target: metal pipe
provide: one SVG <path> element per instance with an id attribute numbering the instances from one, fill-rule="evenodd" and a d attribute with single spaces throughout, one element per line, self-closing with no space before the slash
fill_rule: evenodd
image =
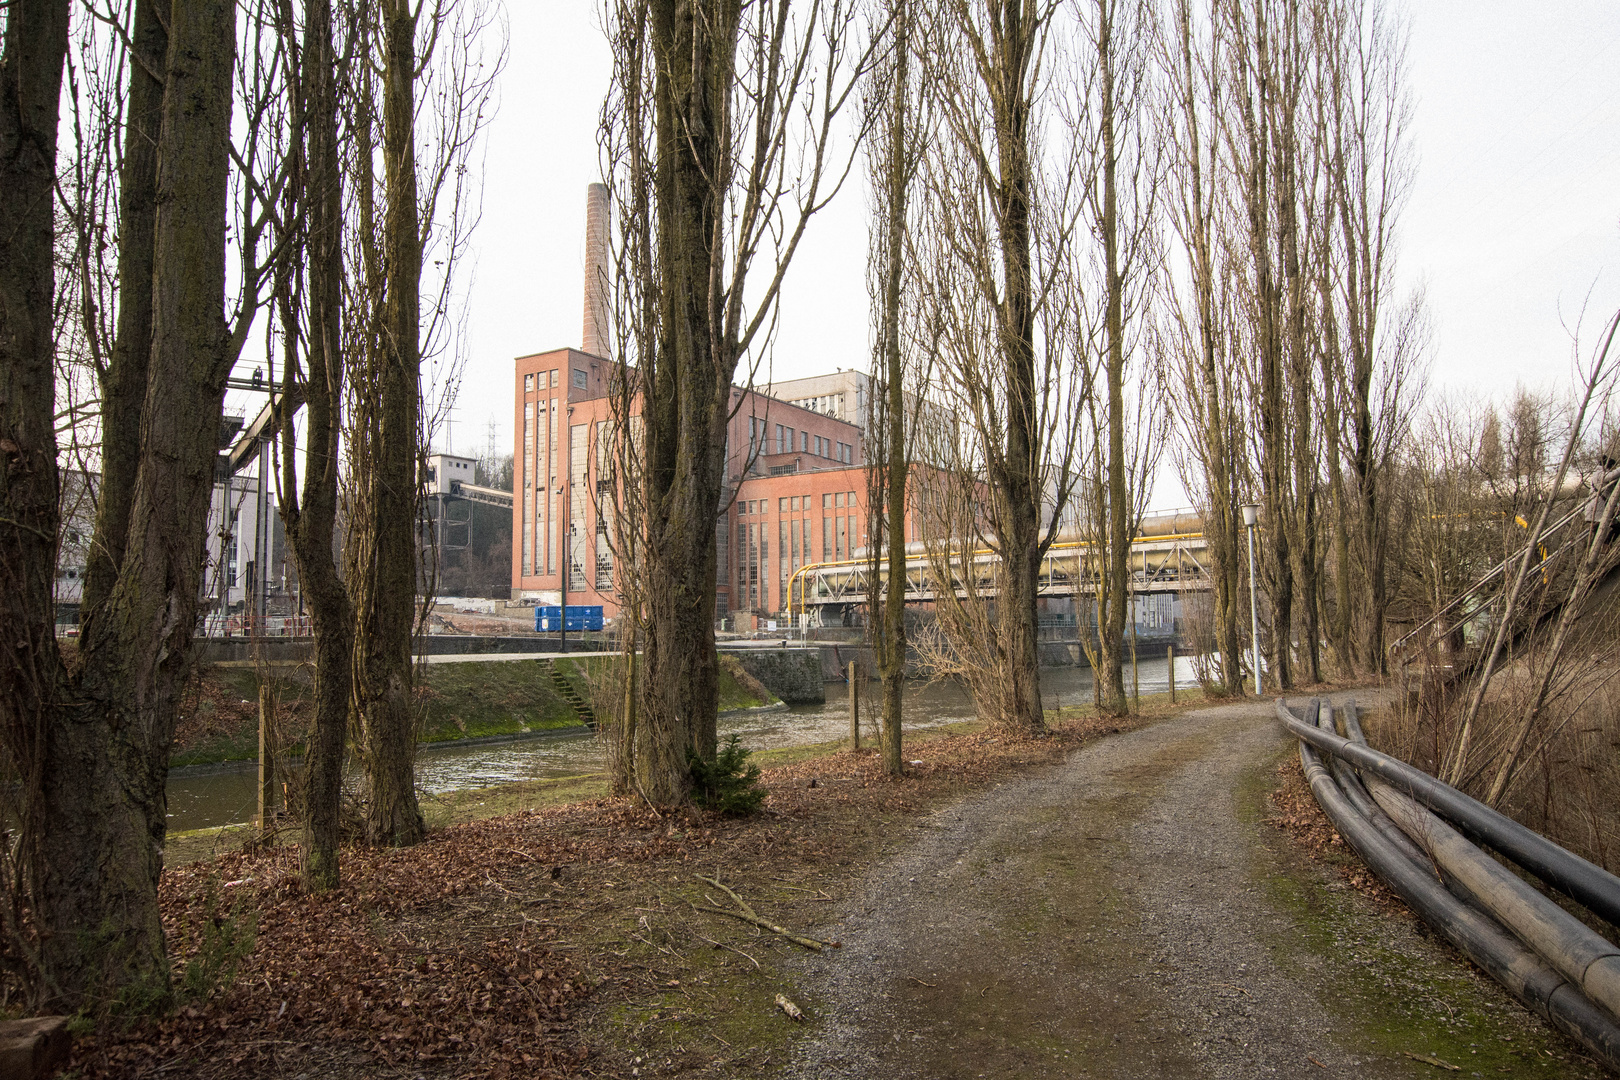
<path id="1" fill-rule="evenodd" d="M 1431 862 L 1428 857 L 1375 802 L 1354 771 L 1339 758 L 1329 758 L 1335 779 L 1351 804 L 1401 853 L 1418 865 L 1426 865 Z M 1317 719 L 1317 726 L 1331 731 L 1333 723 L 1333 708 L 1330 702 L 1324 702 L 1323 714 Z M 1313 715 L 1314 703 L 1305 710 L 1307 719 Z"/>
<path id="2" fill-rule="evenodd" d="M 1368 787 L 1374 800 L 1407 835 L 1426 850 L 1431 858 L 1467 895 L 1611 1014 L 1620 1016 L 1620 947 L 1612 945 L 1479 849 L 1435 815 L 1377 778 L 1368 778 Z"/>
<path id="3" fill-rule="evenodd" d="M 1346 841 L 1358 852 L 1371 869 L 1465 955 L 1490 974 L 1519 1001 L 1612 1065 L 1620 1065 L 1620 1028 L 1551 967 L 1480 912 L 1468 907 L 1445 889 L 1430 870 L 1405 857 L 1351 806 L 1308 741 L 1301 739 L 1300 755 L 1306 778 L 1320 806 Z M 1296 726 L 1303 731 L 1307 725 L 1291 716 Z"/>
<path id="4" fill-rule="evenodd" d="M 1384 782 L 1372 777 L 1366 785 L 1380 809 L 1410 840 L 1425 847 L 1425 855 L 1450 877 L 1449 885 L 1454 885 L 1483 907 L 1610 1013 L 1620 1017 L 1620 950 L 1482 852 L 1435 815 Z M 1366 744 L 1353 699 L 1342 708 L 1347 736 L 1353 743 Z M 1352 777 L 1356 776 L 1346 763 L 1335 757 L 1336 773 L 1345 787 L 1341 769 Z"/>
<path id="5" fill-rule="evenodd" d="M 1477 842 L 1488 845 L 1613 924 L 1620 925 L 1620 878 L 1564 849 L 1517 822 L 1402 761 L 1298 720 L 1279 699 L 1276 706 L 1279 719 L 1298 737 L 1322 751 L 1344 759 L 1366 774 L 1373 774 L 1442 815 Z"/>

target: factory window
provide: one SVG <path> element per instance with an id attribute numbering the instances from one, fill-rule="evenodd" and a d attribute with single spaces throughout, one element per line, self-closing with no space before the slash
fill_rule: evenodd
<path id="1" fill-rule="evenodd" d="M 779 513 L 787 513 L 789 504 L 786 497 L 779 498 Z"/>
<path id="2" fill-rule="evenodd" d="M 776 453 L 780 454 L 786 452 L 786 448 L 784 440 L 785 432 L 782 424 L 775 425 L 776 445 Z"/>
<path id="3" fill-rule="evenodd" d="M 529 373 L 524 376 L 524 386 L 525 392 L 532 392 L 534 389 L 534 373 Z"/>
<path id="4" fill-rule="evenodd" d="M 588 384 L 588 377 L 586 371 L 582 369 L 574 369 L 572 379 L 574 388 L 585 389 Z"/>
<path id="5" fill-rule="evenodd" d="M 791 497 L 790 505 L 792 511 L 799 511 L 801 507 L 800 497 Z"/>
<path id="6" fill-rule="evenodd" d="M 549 374 L 549 384 L 551 388 L 556 388 L 559 384 L 559 371 L 556 369 L 552 369 Z"/>
<path id="7" fill-rule="evenodd" d="M 833 504 L 832 501 L 832 497 L 831 493 L 824 493 L 822 497 L 822 505 L 824 509 L 831 508 Z"/>
<path id="8" fill-rule="evenodd" d="M 844 493 L 840 492 L 835 494 L 834 502 L 834 506 L 840 508 L 845 507 L 845 497 Z"/>
<path id="9" fill-rule="evenodd" d="M 807 430 L 801 433 L 801 452 L 809 452 L 810 446 L 810 434 Z"/>

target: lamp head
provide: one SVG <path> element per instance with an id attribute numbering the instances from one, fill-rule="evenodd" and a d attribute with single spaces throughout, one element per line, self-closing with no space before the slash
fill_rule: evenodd
<path id="1" fill-rule="evenodd" d="M 1246 504 L 1241 507 L 1245 527 L 1253 528 L 1257 523 L 1259 510 L 1258 504 Z"/>

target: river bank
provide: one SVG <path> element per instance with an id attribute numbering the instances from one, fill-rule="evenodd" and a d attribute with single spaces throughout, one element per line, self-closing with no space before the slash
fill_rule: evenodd
<path id="1" fill-rule="evenodd" d="M 458 743 L 471 746 L 482 740 L 582 727 L 589 717 L 582 716 L 579 703 L 588 706 L 612 677 L 618 658 L 599 654 L 590 656 L 461 658 L 435 657 L 421 668 L 415 693 L 420 715 L 419 741 L 424 744 Z M 171 769 L 257 760 L 259 687 L 266 684 L 274 688 L 280 741 L 294 758 L 308 723 L 313 666 L 299 661 L 231 661 L 199 665 L 181 701 Z M 722 664 L 719 689 L 722 710 L 737 710 L 777 704 L 779 700 L 733 662 Z"/>
<path id="2" fill-rule="evenodd" d="M 484 743 L 465 738 L 443 740 L 423 749 L 417 761 L 417 783 L 426 813 L 451 792 L 591 774 L 602 768 L 602 748 L 595 738 L 577 726 L 545 729 L 543 738 L 527 737 Z M 829 742 L 848 735 L 848 683 L 826 682 L 820 702 L 765 709 L 750 703 L 745 686 L 732 677 L 727 704 L 737 703 L 720 716 L 721 739 L 736 733 L 743 745 L 756 752 Z M 255 769 L 250 761 L 207 769 L 178 769 L 170 776 L 168 813 L 171 834 L 182 834 L 249 821 L 256 809 Z M 903 717 L 907 730 L 916 731 L 973 720 L 975 711 L 968 695 L 957 683 L 916 681 L 907 686 Z M 1088 668 L 1056 667 L 1042 670 L 1042 693 L 1049 710 L 1069 710 L 1092 697 L 1091 673 Z M 1134 680 L 1148 700 L 1167 691 L 1170 682 L 1167 662 L 1162 658 L 1141 663 Z M 1176 681 L 1184 689 L 1192 683 L 1191 661 L 1178 657 Z M 492 661 L 496 676 L 516 661 Z M 867 697 L 875 702 L 876 683 L 867 686 Z M 866 721 L 869 731 L 875 720 L 869 703 Z M 246 731 L 256 736 L 255 719 Z M 466 669 L 466 663 L 443 666 Z"/>

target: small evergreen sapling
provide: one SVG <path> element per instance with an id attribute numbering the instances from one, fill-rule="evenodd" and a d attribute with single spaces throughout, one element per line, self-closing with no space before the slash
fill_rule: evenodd
<path id="1" fill-rule="evenodd" d="M 768 792 L 758 784 L 761 773 L 759 766 L 748 762 L 750 751 L 740 745 L 738 735 L 733 733 L 711 763 L 689 750 L 689 762 L 694 785 L 694 801 L 703 808 L 727 815 L 743 816 L 756 811 Z"/>

